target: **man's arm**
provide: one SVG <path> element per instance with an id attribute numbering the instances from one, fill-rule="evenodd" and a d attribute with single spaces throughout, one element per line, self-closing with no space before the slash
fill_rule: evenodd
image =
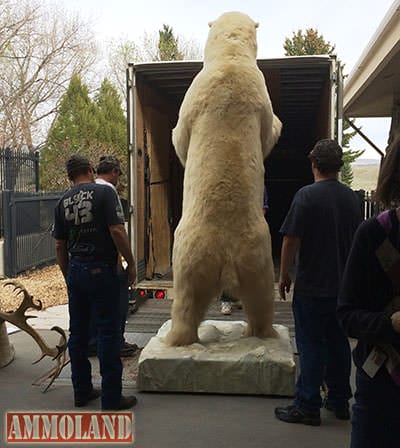
<path id="1" fill-rule="evenodd" d="M 136 268 L 134 258 L 130 246 L 127 233 L 123 224 L 117 224 L 113 225 L 110 225 L 109 228 L 111 236 L 118 251 L 122 256 L 126 262 L 128 266 L 127 265 L 128 282 L 128 286 L 132 285 L 136 279 Z"/>
<path id="2" fill-rule="evenodd" d="M 64 279 L 66 279 L 68 266 L 69 259 L 65 240 L 56 239 L 55 241 L 56 259 L 62 273 L 64 277 Z"/>
<path id="3" fill-rule="evenodd" d="M 292 281 L 290 277 L 289 272 L 293 265 L 297 253 L 300 247 L 301 241 L 302 240 L 298 237 L 286 235 L 283 238 L 281 253 L 280 277 L 279 280 L 279 292 L 281 300 L 286 300 L 286 293 L 289 293 Z"/>

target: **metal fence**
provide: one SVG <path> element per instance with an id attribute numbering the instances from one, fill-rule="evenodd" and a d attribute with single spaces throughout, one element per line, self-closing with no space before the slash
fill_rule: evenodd
<path id="1" fill-rule="evenodd" d="M 0 151 L 0 189 L 5 190 L 29 192 L 37 192 L 39 189 L 39 155 L 38 151 L 31 153 L 25 150 L 11 150 L 10 148 L 6 148 Z"/>
<path id="2" fill-rule="evenodd" d="M 362 190 L 355 191 L 360 198 L 361 209 L 363 218 L 367 219 L 378 214 L 381 210 L 378 204 L 375 199 L 375 192 L 373 191 L 370 192 Z"/>
<path id="3" fill-rule="evenodd" d="M 4 267 L 5 275 L 9 277 L 14 277 L 19 273 L 38 266 L 55 261 L 55 256 L 54 241 L 51 234 L 54 218 L 54 209 L 57 202 L 61 196 L 61 193 L 40 193 L 18 192 L 6 190 L 2 192 L 4 235 Z"/>
<path id="4" fill-rule="evenodd" d="M 0 191 L 6 190 L 22 192 L 37 192 L 39 189 L 39 152 L 30 153 L 29 151 L 21 150 L 11 150 L 9 147 L 4 149 L 0 149 Z M 3 215 L 2 211 L 3 207 L 2 201 L 0 198 L 0 237 L 3 237 L 4 232 Z"/>

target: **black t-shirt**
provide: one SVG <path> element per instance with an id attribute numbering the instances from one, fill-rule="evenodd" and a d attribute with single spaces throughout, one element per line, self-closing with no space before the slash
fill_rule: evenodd
<path id="1" fill-rule="evenodd" d="M 295 287 L 295 293 L 308 296 L 321 297 L 336 297 L 354 234 L 362 219 L 360 201 L 356 194 L 349 188 L 335 179 L 331 179 L 316 182 L 302 188 L 296 193 L 288 213 L 280 230 L 284 235 L 299 237 L 301 242 L 297 263 Z"/>
<path id="2" fill-rule="evenodd" d="M 63 195 L 55 209 L 54 238 L 66 241 L 70 256 L 86 256 L 116 264 L 118 253 L 109 231 L 109 225 L 124 224 L 124 217 L 117 195 L 113 189 L 108 186 L 94 183 L 83 183 L 74 186 Z"/>

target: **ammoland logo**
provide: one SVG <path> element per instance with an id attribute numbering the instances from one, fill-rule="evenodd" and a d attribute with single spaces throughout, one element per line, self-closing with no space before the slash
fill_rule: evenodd
<path id="1" fill-rule="evenodd" d="M 61 412 L 6 412 L 6 439 L 7 443 L 67 443 L 71 443 L 75 444 L 82 443 L 134 443 L 134 417 L 132 412 L 118 412 L 114 413 L 106 412 L 94 412 L 90 413 L 76 412 L 63 413 Z"/>

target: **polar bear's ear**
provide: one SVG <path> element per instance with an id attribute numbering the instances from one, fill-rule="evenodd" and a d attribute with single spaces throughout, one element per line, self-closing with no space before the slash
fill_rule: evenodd
<path id="1" fill-rule="evenodd" d="M 209 27 L 211 28 L 214 23 L 214 21 L 210 21 L 208 24 Z"/>
<path id="2" fill-rule="evenodd" d="M 256 21 L 254 25 L 256 29 L 259 27 L 259 23 L 257 22 Z"/>

